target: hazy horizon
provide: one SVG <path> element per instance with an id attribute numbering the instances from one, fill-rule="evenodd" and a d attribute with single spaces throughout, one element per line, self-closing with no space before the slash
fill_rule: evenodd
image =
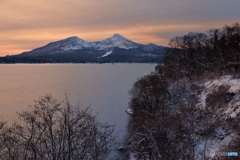
<path id="1" fill-rule="evenodd" d="M 0 9 L 0 21 L 2 25 L 0 27 L 0 55 L 15 54 L 41 46 L 50 42 L 73 36 L 77 36 L 85 40 L 94 41 L 109 37 L 115 33 L 121 34 L 136 42 L 145 43 L 155 43 L 161 45 L 167 45 L 169 40 L 173 37 L 189 32 L 206 31 L 209 29 L 219 27 L 236 22 L 240 19 L 240 10 L 238 9 L 240 5 L 240 1 L 232 0 L 227 1 L 223 0 L 204 0 L 200 1 L 188 0 L 183 0 L 180 2 L 177 0 L 133 0 L 129 1 L 125 0 L 102 0 L 100 4 L 97 0 L 82 1 L 82 0 L 77 1 L 73 0 L 54 0 L 50 1 L 44 0 L 38 0 L 34 1 L 26 0 L 3 0 Z"/>

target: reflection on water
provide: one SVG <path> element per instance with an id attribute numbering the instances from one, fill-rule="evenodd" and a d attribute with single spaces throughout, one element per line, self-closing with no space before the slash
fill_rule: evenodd
<path id="1" fill-rule="evenodd" d="M 33 100 L 43 95 L 50 94 L 59 99 L 64 99 L 66 93 L 69 95 L 69 99 L 76 105 L 85 107 L 90 106 L 101 121 L 116 125 L 116 131 L 118 136 L 122 137 L 127 123 L 127 116 L 124 110 L 127 108 L 129 97 L 129 91 L 136 80 L 146 74 L 154 70 L 154 64 L 12 64 L 4 64 L 0 66 L 0 112 L 1 120 L 12 120 L 16 118 L 16 113 L 28 108 L 28 104 L 32 104 Z"/>

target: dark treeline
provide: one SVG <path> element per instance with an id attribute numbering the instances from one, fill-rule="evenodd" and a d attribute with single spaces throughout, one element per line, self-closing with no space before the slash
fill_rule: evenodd
<path id="1" fill-rule="evenodd" d="M 191 77 L 195 75 L 203 74 L 207 72 L 216 72 L 220 73 L 233 72 L 238 72 L 240 68 L 240 25 L 237 23 L 231 26 L 226 26 L 221 29 L 213 29 L 205 33 L 189 33 L 181 37 L 177 37 L 171 40 L 170 43 L 171 48 L 165 58 L 164 62 L 164 66 L 161 65 L 157 67 L 157 72 L 164 72 L 165 76 L 176 79 L 182 77 Z"/>
<path id="2" fill-rule="evenodd" d="M 211 136 L 215 135 L 219 126 L 227 128 L 232 131 L 240 134 L 240 128 L 239 124 L 240 116 L 237 116 L 235 119 L 225 120 L 216 112 L 219 108 L 227 106 L 227 103 L 235 96 L 226 92 L 229 86 L 223 86 L 211 94 L 206 97 L 206 109 L 201 109 L 195 106 L 198 102 L 196 95 L 200 94 L 201 89 L 194 81 L 199 80 L 203 77 L 215 75 L 234 74 L 240 72 L 240 27 L 238 23 L 231 26 L 225 26 L 224 28 L 211 30 L 206 33 L 190 33 L 183 36 L 174 38 L 170 42 L 172 49 L 169 50 L 164 60 L 164 62 L 156 67 L 156 71 L 142 78 L 136 82 L 131 92 L 132 98 L 130 104 L 132 111 L 129 124 L 129 133 L 128 140 L 129 154 L 134 155 L 137 160 L 192 160 L 196 159 L 197 149 L 197 145 L 200 141 L 204 143 L 203 151 L 200 155 L 202 159 L 206 160 L 207 143 Z M 240 149 L 240 142 L 238 138 L 228 149 Z M 217 160 L 222 158 L 215 157 Z"/>
<path id="3" fill-rule="evenodd" d="M 82 110 L 78 110 L 71 105 L 67 100 L 65 103 L 60 103 L 50 96 L 45 96 L 36 101 L 30 111 L 23 112 L 19 114 L 18 121 L 12 125 L 7 123 L 1 122 L 0 127 L 0 159 L 3 160 L 105 160 L 112 148 L 113 140 L 112 134 L 113 130 L 111 126 L 98 123 L 93 115 L 89 111 L 88 109 Z"/>

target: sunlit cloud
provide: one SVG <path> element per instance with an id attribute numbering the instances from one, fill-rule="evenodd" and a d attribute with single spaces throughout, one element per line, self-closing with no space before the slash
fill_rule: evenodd
<path id="1" fill-rule="evenodd" d="M 0 7 L 0 55 L 14 54 L 33 49 L 49 42 L 65 38 L 71 36 L 78 36 L 83 39 L 93 41 L 109 37 L 115 33 L 120 33 L 135 41 L 143 43 L 155 43 L 163 45 L 167 45 L 169 40 L 173 37 L 188 32 L 206 31 L 211 28 L 220 27 L 224 25 L 233 23 L 240 19 L 240 11 L 238 8 L 240 1 L 232 0 L 203 0 L 199 1 L 191 0 L 160 0 L 103 0 L 96 0 L 38 0 L 2 0 Z"/>

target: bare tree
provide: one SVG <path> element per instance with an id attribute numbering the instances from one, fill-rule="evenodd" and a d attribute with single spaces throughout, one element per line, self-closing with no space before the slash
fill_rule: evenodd
<path id="1" fill-rule="evenodd" d="M 113 129 L 111 126 L 97 122 L 95 117 L 90 113 L 89 109 L 79 110 L 70 104 L 67 99 L 65 103 L 60 103 L 50 96 L 45 96 L 36 101 L 32 107 L 32 111 L 26 111 L 19 114 L 19 122 L 9 127 L 5 123 L 1 123 L 0 128 L 0 141 L 1 145 L 0 152 L 0 159 L 8 160 L 79 160 L 77 159 L 86 160 L 101 160 L 105 158 L 111 150 L 113 137 L 112 138 Z"/>

